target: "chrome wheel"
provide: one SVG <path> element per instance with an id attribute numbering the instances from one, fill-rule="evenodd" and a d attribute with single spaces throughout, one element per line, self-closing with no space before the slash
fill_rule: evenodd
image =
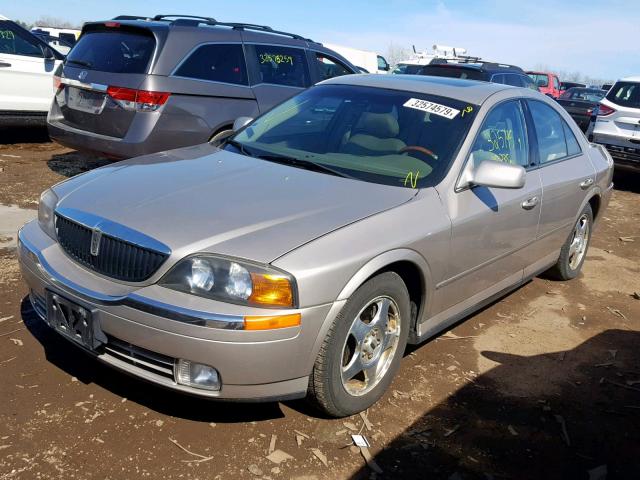
<path id="1" fill-rule="evenodd" d="M 362 309 L 353 321 L 350 328 L 342 350 L 341 376 L 343 386 L 348 393 L 353 396 L 365 395 L 373 389 L 385 375 L 391 364 L 398 346 L 398 341 L 401 329 L 400 315 L 398 305 L 391 297 L 382 296 L 373 299 Z"/>
<path id="2" fill-rule="evenodd" d="M 576 270 L 580 265 L 586 253 L 589 241 L 590 229 L 589 217 L 585 214 L 583 214 L 578 221 L 575 227 L 569 249 L 569 257 L 568 255 L 569 265 L 572 270 Z"/>

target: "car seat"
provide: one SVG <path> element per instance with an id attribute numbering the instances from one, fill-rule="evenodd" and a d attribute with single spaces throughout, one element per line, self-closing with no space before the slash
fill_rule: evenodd
<path id="1" fill-rule="evenodd" d="M 354 129 L 353 133 L 342 148 L 342 152 L 357 155 L 379 155 L 398 154 L 407 144 L 397 137 L 400 130 L 398 121 L 392 113 L 379 113 L 365 112 L 361 116 Z"/>

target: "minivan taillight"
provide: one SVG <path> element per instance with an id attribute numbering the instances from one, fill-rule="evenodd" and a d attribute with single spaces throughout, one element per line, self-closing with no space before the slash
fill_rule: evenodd
<path id="1" fill-rule="evenodd" d="M 123 108 L 129 110 L 144 112 L 155 111 L 167 102 L 170 95 L 168 92 L 157 92 L 133 89 L 124 87 L 110 86 L 107 89 L 107 94 Z"/>
<path id="2" fill-rule="evenodd" d="M 601 104 L 596 107 L 597 109 L 595 113 L 599 116 L 607 116 L 613 114 L 616 110 L 606 105 L 602 104 Z"/>

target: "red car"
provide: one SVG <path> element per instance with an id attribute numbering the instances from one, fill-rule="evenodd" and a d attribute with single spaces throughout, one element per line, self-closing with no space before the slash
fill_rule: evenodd
<path id="1" fill-rule="evenodd" d="M 561 83 L 557 75 L 549 72 L 537 72 L 530 71 L 526 72 L 536 85 L 541 93 L 548 95 L 556 99 L 561 95 Z"/>

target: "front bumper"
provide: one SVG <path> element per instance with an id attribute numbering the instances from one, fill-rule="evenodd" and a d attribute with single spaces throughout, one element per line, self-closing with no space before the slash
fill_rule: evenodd
<path id="1" fill-rule="evenodd" d="M 325 321 L 331 321 L 344 302 L 304 308 L 294 311 L 302 314 L 301 326 L 267 331 L 246 331 L 234 329 L 233 325 L 245 315 L 272 315 L 287 312 L 244 307 L 198 298 L 155 285 L 137 287 L 120 284 L 98 276 L 84 269 L 67 257 L 58 244 L 41 230 L 36 220 L 24 226 L 18 236 L 19 261 L 24 279 L 29 287 L 31 300 L 38 315 L 46 320 L 46 305 L 43 301 L 49 290 L 87 309 L 107 340 L 100 348 L 89 352 L 102 362 L 140 378 L 182 392 L 212 398 L 261 401 L 300 398 L 306 395 L 309 375 L 315 358 L 316 341 Z M 218 392 L 177 384 L 173 367 L 179 358 L 215 367 L 219 373 L 222 385 Z"/>

